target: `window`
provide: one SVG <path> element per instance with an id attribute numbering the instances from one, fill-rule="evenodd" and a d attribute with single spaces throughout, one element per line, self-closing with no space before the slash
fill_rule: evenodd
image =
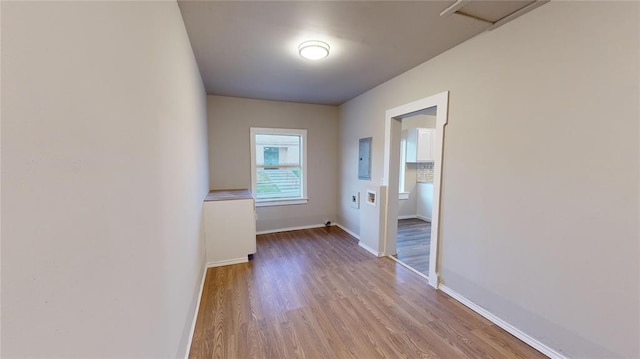
<path id="1" fill-rule="evenodd" d="M 306 130 L 295 129 L 251 128 L 251 164 L 252 191 L 256 200 L 256 206 L 269 206 L 307 203 L 306 188 Z"/>

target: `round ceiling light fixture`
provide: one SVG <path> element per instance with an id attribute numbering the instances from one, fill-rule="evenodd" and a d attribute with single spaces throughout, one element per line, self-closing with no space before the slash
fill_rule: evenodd
<path id="1" fill-rule="evenodd" d="M 319 60 L 325 58 L 329 55 L 330 47 L 327 43 L 321 41 L 315 40 L 309 40 L 301 43 L 298 47 L 299 55 L 305 59 L 314 60 Z"/>

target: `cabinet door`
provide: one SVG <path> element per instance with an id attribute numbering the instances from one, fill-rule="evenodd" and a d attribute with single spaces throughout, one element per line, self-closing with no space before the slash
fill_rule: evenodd
<path id="1" fill-rule="evenodd" d="M 418 133 L 417 144 L 418 142 L 417 151 L 417 162 L 430 162 L 434 161 L 434 151 L 435 133 L 435 129 L 426 129 L 422 128 L 418 129 Z"/>

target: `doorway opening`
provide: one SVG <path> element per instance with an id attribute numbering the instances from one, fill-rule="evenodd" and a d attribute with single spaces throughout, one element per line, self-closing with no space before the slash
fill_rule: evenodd
<path id="1" fill-rule="evenodd" d="M 398 224 L 396 240 L 396 254 L 392 256 L 405 265 L 427 277 L 429 273 L 431 228 L 433 200 L 433 173 L 437 107 L 432 107 L 411 114 L 401 118 L 402 129 L 401 134 L 399 171 Z"/>
<path id="2" fill-rule="evenodd" d="M 447 123 L 448 107 L 448 90 L 386 111 L 385 133 L 384 182 L 388 186 L 385 216 L 385 233 L 381 238 L 384 255 L 395 256 L 406 265 L 428 278 L 430 285 L 437 288 L 439 282 L 438 267 L 438 244 L 442 163 L 442 158 L 444 139 L 444 127 Z M 407 171 L 411 177 L 415 168 L 417 187 L 413 189 L 416 202 L 416 214 L 408 213 L 404 202 L 401 213 L 400 202 L 412 198 L 412 193 L 407 191 Z M 411 221 L 405 221 L 402 216 L 413 217 Z M 422 206 L 421 211 L 417 207 L 418 203 Z M 411 243 L 412 236 L 416 241 Z M 412 260 L 415 266 L 411 266 Z"/>

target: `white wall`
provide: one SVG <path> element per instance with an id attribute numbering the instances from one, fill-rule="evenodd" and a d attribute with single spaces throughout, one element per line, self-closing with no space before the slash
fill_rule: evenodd
<path id="1" fill-rule="evenodd" d="M 431 114 L 417 114 L 415 115 L 409 116 L 402 119 L 402 130 L 413 128 L 436 128 L 436 116 Z"/>
<path id="2" fill-rule="evenodd" d="M 398 217 L 413 217 L 417 215 L 417 178 L 416 163 L 406 163 L 404 164 L 400 164 L 405 166 L 405 185 L 404 189 L 407 194 L 408 192 L 408 198 L 399 200 L 398 205 Z"/>
<path id="3" fill-rule="evenodd" d="M 307 129 L 307 193 L 309 200 L 307 204 L 283 206 L 261 207 L 257 208 L 257 231 L 266 231 L 300 226 L 321 225 L 327 220 L 336 221 L 338 183 L 337 174 L 337 150 L 338 108 L 334 106 L 318 105 L 217 96 L 208 96 L 210 189 L 251 188 L 250 139 L 250 127 L 263 127 Z M 357 153 L 353 160 L 357 164 Z"/>
<path id="4" fill-rule="evenodd" d="M 340 106 L 341 186 L 339 221 L 358 234 L 359 213 L 350 208 L 345 195 L 362 186 L 349 159 L 357 155 L 357 138 L 373 136 L 373 181 L 380 183 L 383 167 L 384 110 L 444 91 L 450 90 L 449 124 L 445 128 L 441 224 L 440 274 L 444 284 L 537 339 L 571 357 L 640 357 L 638 342 L 640 336 L 639 217 L 639 6 L 637 2 L 551 2 L 492 32 L 484 33 Z"/>
<path id="5" fill-rule="evenodd" d="M 171 358 L 184 356 L 205 260 L 201 215 L 202 200 L 207 191 L 206 97 L 177 3 L 173 2 L 2 2 L 2 219 L 2 358 Z"/>
<path id="6" fill-rule="evenodd" d="M 434 187 L 432 182 L 424 182 L 422 183 L 418 183 L 416 193 L 417 191 L 417 208 L 416 210 L 418 218 L 431 222 L 432 218 L 433 210 L 433 197 Z"/>

